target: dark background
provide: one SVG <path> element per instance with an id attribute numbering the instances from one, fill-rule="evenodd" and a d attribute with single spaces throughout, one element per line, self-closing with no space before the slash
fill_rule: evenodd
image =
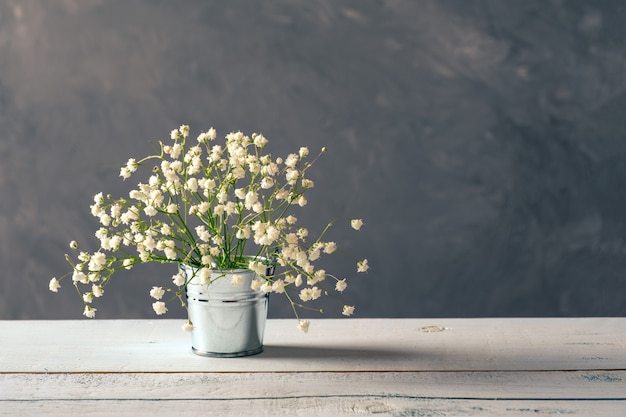
<path id="1" fill-rule="evenodd" d="M 326 145 L 329 151 L 316 167 L 306 221 L 320 227 L 335 215 L 364 218 L 366 225 L 359 235 L 338 226 L 332 237 L 351 253 L 369 259 L 371 272 L 357 275 L 340 257 L 329 268 L 353 278 L 345 297 L 359 317 L 626 316 L 626 7 L 624 1 L 332 0 L 221 1 L 78 0 L 0 0 L 0 319 L 81 318 L 82 304 L 67 280 L 56 296 L 47 290 L 49 279 L 68 271 L 63 255 L 72 238 L 95 250 L 95 222 L 88 210 L 95 192 L 126 193 L 130 185 L 118 178 L 119 168 L 131 157 L 141 157 L 183 122 L 196 134 L 214 125 L 221 137 L 230 131 L 263 132 L 274 154 L 285 154 L 307 145 L 313 152 Z M 148 292 L 152 285 L 169 283 L 172 270 L 148 266 L 120 275 L 97 305 L 99 318 L 154 317 Z M 274 296 L 271 317 L 291 317 L 286 303 Z M 168 317 L 182 317 L 174 305 Z M 337 317 L 338 309 L 332 307 L 326 317 Z"/>

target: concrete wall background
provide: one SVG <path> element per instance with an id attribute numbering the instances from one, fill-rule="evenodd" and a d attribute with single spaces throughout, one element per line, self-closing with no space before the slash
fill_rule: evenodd
<path id="1" fill-rule="evenodd" d="M 97 191 L 125 194 L 127 186 L 116 176 L 128 157 L 145 155 L 153 143 L 184 122 L 197 131 L 214 125 L 222 135 L 233 130 L 265 133 L 277 155 L 305 146 L 330 149 L 317 167 L 316 188 L 310 199 L 310 224 L 321 224 L 336 214 L 365 218 L 366 226 L 358 236 L 338 229 L 334 237 L 350 251 L 370 259 L 371 272 L 354 278 L 346 301 L 356 304 L 359 317 L 546 316 L 626 315 L 626 74 L 626 8 L 623 1 L 373 0 L 255 1 L 45 0 L 1 0 L 0 5 L 0 319 L 81 318 L 82 304 L 67 282 L 57 296 L 47 291 L 47 280 L 68 270 L 63 256 L 71 239 L 96 244 L 92 234 L 96 226 L 88 207 Z M 165 283 L 173 271 L 147 267 L 121 275 L 98 307 L 99 318 L 154 317 L 147 292 L 161 274 Z M 271 317 L 291 317 L 285 302 L 272 300 Z M 352 273 L 341 261 L 331 266 L 341 273 Z M 183 316 L 173 308 L 169 317 Z"/>

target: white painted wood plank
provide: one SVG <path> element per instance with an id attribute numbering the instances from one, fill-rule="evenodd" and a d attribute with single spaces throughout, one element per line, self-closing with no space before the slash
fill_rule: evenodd
<path id="1" fill-rule="evenodd" d="M 325 416 L 371 415 L 394 416 L 439 415 L 524 416 L 528 415 L 621 416 L 626 408 L 626 318 L 585 319 L 380 319 L 316 320 L 307 336 L 297 331 L 293 320 L 269 320 L 266 337 L 266 351 L 261 355 L 236 359 L 208 359 L 191 354 L 188 335 L 179 330 L 179 320 L 77 321 L 0 321 L 0 416 L 40 414 L 55 415 L 209 415 L 238 416 L 252 413 L 262 416 L 288 415 Z"/>
<path id="2" fill-rule="evenodd" d="M 313 320 L 309 334 L 303 334 L 296 329 L 294 320 L 268 320 L 265 352 L 253 357 L 230 359 L 215 359 L 196 356 L 190 352 L 190 336 L 180 330 L 181 320 L 87 320 L 65 321 L 0 321 L 0 373 L 15 372 L 302 372 L 329 371 L 487 371 L 510 370 L 606 370 L 626 368 L 626 318 L 572 318 L 542 319 L 332 319 Z"/>
<path id="3" fill-rule="evenodd" d="M 124 400 L 141 399 L 147 401 L 172 400 L 227 400 L 279 398 L 365 396 L 455 399 L 476 399 L 493 400 L 497 399 L 560 400 L 623 400 L 626 408 L 626 371 L 532 372 L 360 372 L 338 373 L 333 372 L 295 373 L 160 373 L 36 374 L 0 374 L 0 401 L 13 400 L 25 401 L 92 400 Z"/>
<path id="4" fill-rule="evenodd" d="M 523 417 L 564 415 L 574 417 L 623 417 L 626 406 L 623 401 L 553 401 L 487 400 L 448 400 L 425 398 L 358 397 L 322 398 L 313 397 L 295 398 L 279 398 L 226 400 L 138 401 L 105 400 L 26 402 L 4 402 L 0 404 L 0 416 L 27 416 L 44 414 L 49 417 L 76 415 L 85 416 L 127 416 L 132 417 L 147 415 L 156 417 L 161 416 L 203 416 L 238 417 L 252 415 L 260 417 L 269 416 L 281 416 L 334 417 L 375 415 L 379 417 L 442 416 Z"/>

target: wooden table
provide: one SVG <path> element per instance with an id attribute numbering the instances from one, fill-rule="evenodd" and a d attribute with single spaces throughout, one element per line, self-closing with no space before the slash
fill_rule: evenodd
<path id="1" fill-rule="evenodd" d="M 190 349 L 190 335 L 180 330 L 181 320 L 0 321 L 0 416 L 30 415 L 174 416 L 368 416 L 529 416 L 544 415 L 591 416 L 626 416 L 626 318 L 566 318 L 558 319 L 339 319 L 313 320 L 308 335 L 297 331 L 295 320 L 268 320 L 265 352 L 251 357 L 231 359 L 206 358 L 194 355 Z"/>

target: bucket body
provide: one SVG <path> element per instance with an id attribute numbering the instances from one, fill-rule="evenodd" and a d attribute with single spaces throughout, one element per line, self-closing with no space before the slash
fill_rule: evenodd
<path id="1" fill-rule="evenodd" d="M 257 354 L 263 351 L 263 340 L 267 315 L 269 295 L 261 291 L 251 289 L 251 283 L 257 276 L 255 272 L 245 269 L 218 270 L 212 271 L 209 285 L 201 285 L 198 278 L 194 276 L 197 270 L 187 265 L 180 265 L 180 269 L 188 278 L 193 277 L 187 286 L 186 292 L 189 318 L 193 324 L 192 337 L 192 351 L 198 355 L 216 357 L 237 357 Z M 241 275 L 240 283 L 236 285 L 231 282 L 234 275 Z"/>

